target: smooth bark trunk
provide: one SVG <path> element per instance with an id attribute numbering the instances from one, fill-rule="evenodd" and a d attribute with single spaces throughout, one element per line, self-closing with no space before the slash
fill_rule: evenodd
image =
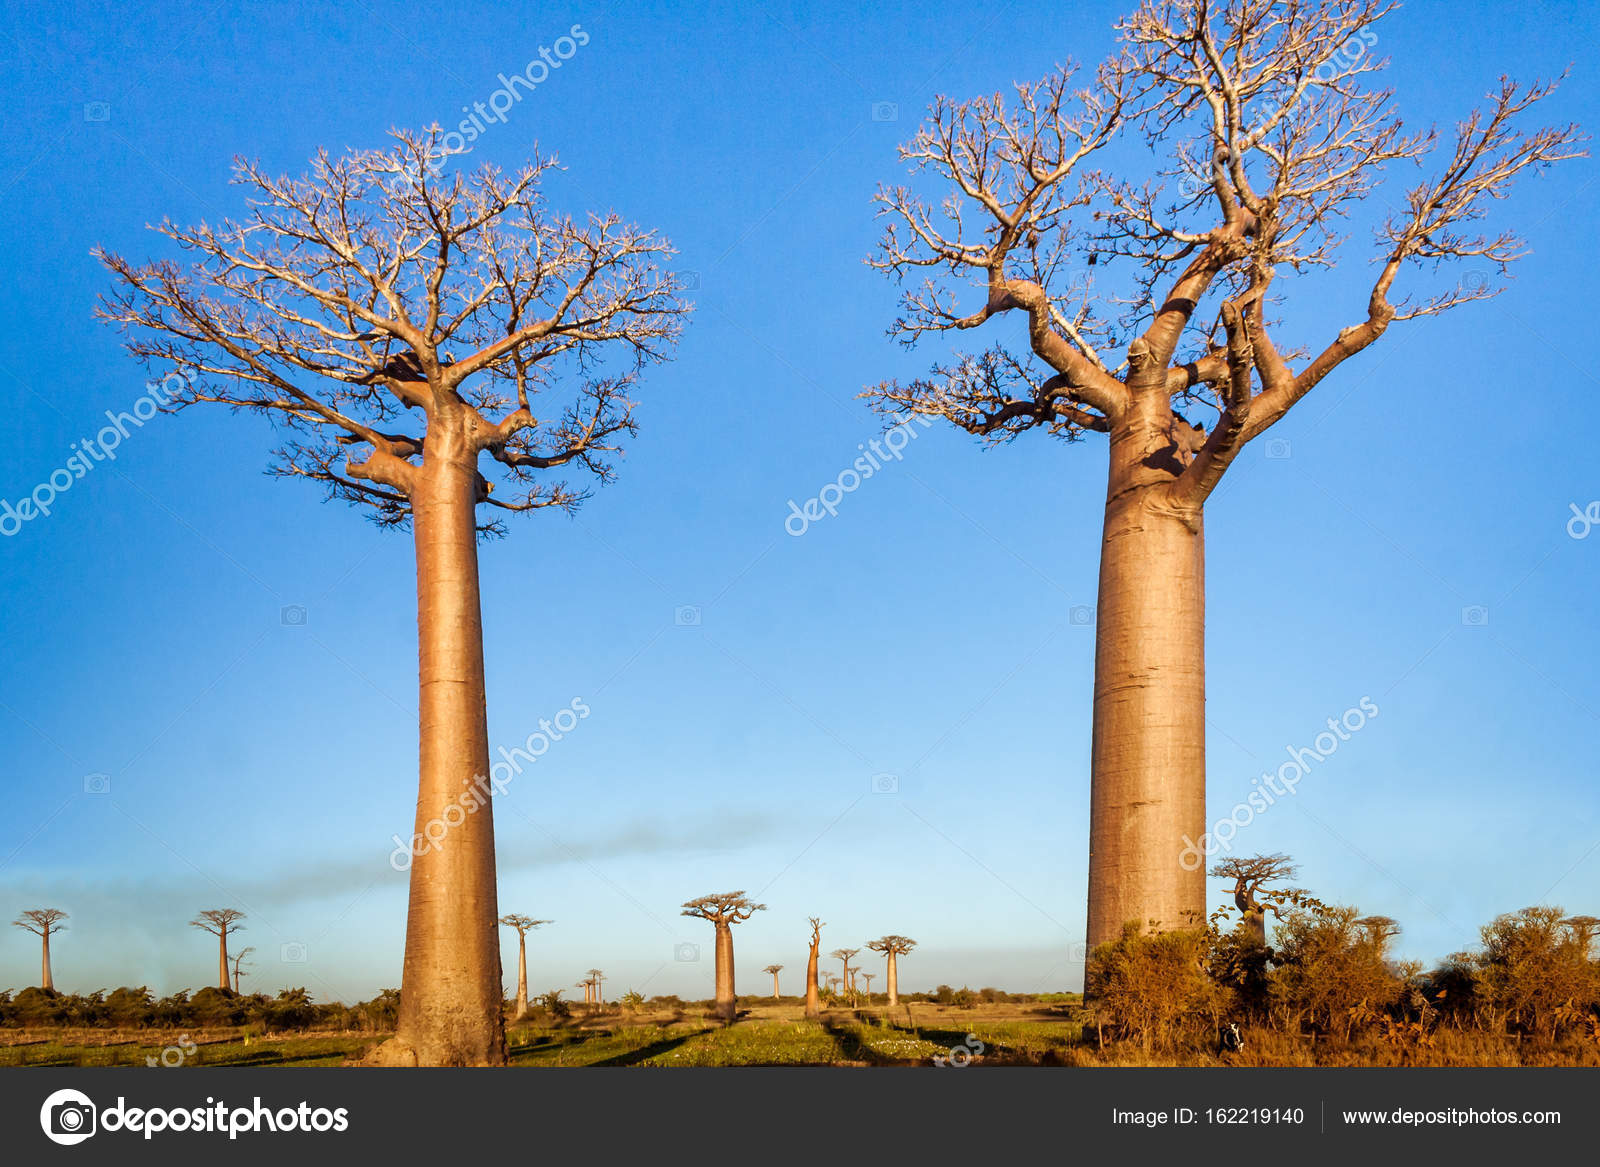
<path id="1" fill-rule="evenodd" d="M 42 936 L 43 951 L 42 956 L 42 976 L 41 987 L 46 991 L 54 989 L 50 953 L 50 935 L 47 930 Z"/>
<path id="2" fill-rule="evenodd" d="M 818 989 L 819 967 L 819 944 L 814 944 L 809 947 L 806 978 L 805 1017 L 814 1018 L 820 1014 L 820 1003 Z"/>
<path id="3" fill-rule="evenodd" d="M 231 986 L 230 969 L 226 943 L 227 933 L 224 931 L 219 934 L 219 987 L 225 991 L 230 990 Z"/>
<path id="4" fill-rule="evenodd" d="M 887 1003 L 892 1008 L 898 1004 L 898 991 L 896 954 L 891 950 L 887 953 L 886 966 L 886 977 Z"/>
<path id="5" fill-rule="evenodd" d="M 492 803 L 490 787 L 476 529 L 476 448 L 467 436 L 435 419 L 411 500 L 417 565 L 419 656 L 419 783 L 414 846 L 399 1017 L 395 1037 L 376 1051 L 375 1062 L 394 1065 L 449 1066 L 502 1065 L 506 1059 L 502 1000 Z"/>
<path id="6" fill-rule="evenodd" d="M 731 926 L 726 923 L 716 923 L 715 928 L 715 968 L 716 1014 L 725 1021 L 731 1022 L 735 1019 L 736 1005 L 733 950 Z"/>
<path id="7" fill-rule="evenodd" d="M 778 976 L 775 972 L 773 975 L 773 999 L 777 1000 L 781 997 Z"/>
<path id="8" fill-rule="evenodd" d="M 515 1009 L 517 1016 L 521 1017 L 528 1012 L 526 953 L 525 935 L 519 932 L 518 980 Z"/>
<path id="9" fill-rule="evenodd" d="M 1205 916 L 1205 862 L 1186 870 L 1186 848 L 1197 846 L 1205 831 L 1204 559 L 1200 512 L 1173 506 L 1166 491 L 1178 466 L 1162 417 L 1155 414 L 1119 426 L 1113 433 L 1099 582 L 1091 770 L 1091 824 L 1087 926 L 1089 947 L 1115 940 L 1128 920 L 1148 931 L 1200 926 Z"/>

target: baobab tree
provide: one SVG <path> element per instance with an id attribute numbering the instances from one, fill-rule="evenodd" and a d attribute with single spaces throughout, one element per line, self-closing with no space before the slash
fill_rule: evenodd
<path id="1" fill-rule="evenodd" d="M 805 1017 L 814 1018 L 820 1015 L 820 1004 L 818 992 L 820 933 L 825 924 L 820 918 L 808 918 L 812 929 L 808 953 L 806 980 Z"/>
<path id="2" fill-rule="evenodd" d="M 246 957 L 255 951 L 254 946 L 247 946 L 236 953 L 232 958 L 233 972 L 233 988 L 235 993 L 240 993 L 240 984 L 242 976 L 249 975 L 242 972 L 242 965 Z"/>
<path id="3" fill-rule="evenodd" d="M 715 932 L 715 1011 L 720 1018 L 730 1023 L 735 1019 L 736 1007 L 734 954 L 731 929 L 733 924 L 745 921 L 757 911 L 765 910 L 766 905 L 751 902 L 742 890 L 705 896 L 684 903 L 682 915 L 703 919 L 712 922 Z"/>
<path id="4" fill-rule="evenodd" d="M 1561 923 L 1569 930 L 1583 960 L 1589 960 L 1596 935 L 1600 933 L 1600 918 L 1590 915 L 1577 915 L 1563 919 Z"/>
<path id="5" fill-rule="evenodd" d="M 240 922 L 246 914 L 241 911 L 232 909 L 201 910 L 195 919 L 190 921 L 191 925 L 215 935 L 219 941 L 219 987 L 225 991 L 230 989 L 230 968 L 227 941 L 229 935 L 244 929 Z"/>
<path id="6" fill-rule="evenodd" d="M 67 912 L 59 909 L 47 908 L 24 910 L 14 922 L 14 926 L 24 929 L 41 938 L 42 950 L 41 988 L 48 991 L 54 991 L 50 939 L 53 934 L 66 929 L 64 921 L 69 918 Z"/>
<path id="7" fill-rule="evenodd" d="M 1096 623 L 1087 934 L 1091 947 L 1114 940 L 1128 921 L 1142 929 L 1198 926 L 1205 915 L 1204 867 L 1179 858 L 1205 835 L 1203 507 L 1240 451 L 1392 326 L 1492 296 L 1523 246 L 1514 233 L 1477 234 L 1476 223 L 1524 171 L 1581 154 L 1576 127 L 1518 130 L 1522 117 L 1553 88 L 1502 81 L 1485 106 L 1462 120 L 1432 173 L 1397 199 L 1372 197 L 1387 164 L 1429 162 L 1437 135 L 1406 131 L 1387 91 L 1371 87 L 1373 24 L 1394 6 L 1390 0 L 1308 0 L 1288 6 L 1259 0 L 1147 0 L 1118 25 L 1122 46 L 1077 90 L 1073 66 L 1001 94 L 960 102 L 940 98 L 900 154 L 925 188 L 881 187 L 876 200 L 887 227 L 870 262 L 902 285 L 902 313 L 890 331 L 908 346 L 938 334 L 1013 328 L 984 351 L 958 351 L 921 380 L 883 383 L 865 393 L 887 415 L 943 419 L 993 445 L 1037 429 L 1068 442 L 1103 433 L 1110 444 Z M 1308 276 L 1337 262 L 1344 219 L 1398 204 L 1375 228 L 1375 275 L 1363 302 L 1346 318 L 1320 319 L 1327 297 L 1311 290 L 1301 334 L 1322 338 L 1303 349 L 1278 331 L 1288 289 L 1280 275 Z M 1154 172 L 1117 176 L 1101 163 L 1102 152 L 1133 135 Z M 1473 264 L 1461 283 L 1418 287 L 1418 279 L 1452 260 Z"/>
<path id="8" fill-rule="evenodd" d="M 526 937 L 528 931 L 554 921 L 534 919 L 525 915 L 508 914 L 500 918 L 500 924 L 516 929 L 518 937 L 518 974 L 514 1016 L 520 1017 L 526 1014 L 529 1008 L 527 985 Z"/>
<path id="9" fill-rule="evenodd" d="M 776 1000 L 781 997 L 778 976 L 784 966 L 780 964 L 771 964 L 762 970 L 773 977 L 773 999 Z"/>
<path id="10" fill-rule="evenodd" d="M 592 997 L 595 1007 L 603 1007 L 603 996 L 601 990 L 601 986 L 603 982 L 603 974 L 601 969 L 591 969 L 586 971 L 592 990 Z"/>
<path id="11" fill-rule="evenodd" d="M 868 948 L 883 955 L 886 962 L 886 984 L 887 1004 L 891 1007 L 898 1006 L 898 989 L 897 958 L 910 952 L 916 947 L 916 941 L 896 934 L 891 934 L 867 943 Z"/>
<path id="12" fill-rule="evenodd" d="M 861 970 L 857 974 L 858 979 L 865 983 L 864 995 L 870 1005 L 871 996 L 871 982 L 877 974 L 872 974 Z"/>
<path id="13" fill-rule="evenodd" d="M 118 281 L 100 313 L 125 331 L 129 351 L 147 366 L 180 374 L 168 409 L 210 402 L 270 418 L 287 432 L 271 472 L 319 483 L 330 497 L 366 507 L 379 526 L 410 529 L 416 560 L 419 656 L 419 775 L 399 1016 L 395 1034 L 369 1056 L 377 1065 L 503 1065 L 505 1054 L 477 540 L 501 532 L 505 515 L 576 507 L 588 492 L 547 475 L 568 466 L 606 483 L 621 438 L 634 432 L 632 391 L 644 366 L 669 354 L 685 312 L 677 278 L 659 266 L 672 252 L 664 239 L 611 213 L 576 218 L 549 209 L 540 188 L 555 159 L 539 157 L 512 175 L 490 166 L 439 180 L 440 130 L 419 132 L 395 132 L 393 149 L 317 156 L 305 178 L 275 177 L 255 163 L 238 161 L 235 177 L 253 196 L 248 219 L 186 228 L 165 221 L 157 230 L 196 259 L 190 267 L 166 259 L 138 266 L 109 251 L 95 252 Z"/>
<path id="14" fill-rule="evenodd" d="M 1399 934 L 1401 930 L 1396 919 L 1381 915 L 1373 915 L 1356 919 L 1353 924 L 1364 930 L 1370 943 L 1381 952 L 1386 951 L 1389 941 Z"/>
<path id="15" fill-rule="evenodd" d="M 1270 913 L 1280 916 L 1285 905 L 1300 907 L 1316 906 L 1317 902 L 1300 888 L 1271 886 L 1293 878 L 1297 871 L 1297 865 L 1284 853 L 1226 859 L 1214 866 L 1211 873 L 1214 877 L 1233 881 L 1231 896 L 1240 915 L 1239 930 L 1251 948 L 1269 951 L 1266 928 L 1266 915 Z"/>
<path id="16" fill-rule="evenodd" d="M 830 953 L 832 957 L 841 961 L 843 991 L 853 997 L 855 990 L 850 960 L 861 950 L 841 948 L 834 950 Z"/>

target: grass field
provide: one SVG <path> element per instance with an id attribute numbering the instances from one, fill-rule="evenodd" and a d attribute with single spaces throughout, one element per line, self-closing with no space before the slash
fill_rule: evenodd
<path id="1" fill-rule="evenodd" d="M 1101 1046 L 1063 1006 L 1039 1005 L 909 1006 L 826 1012 L 820 1020 L 806 1021 L 799 1005 L 740 1004 L 748 1009 L 733 1027 L 688 1013 L 625 1015 L 615 1010 L 592 1017 L 576 1016 L 562 1025 L 510 1025 L 507 1042 L 514 1067 L 884 1066 L 936 1067 L 940 1058 L 952 1066 L 1215 1066 L 1495 1065 L 1600 1066 L 1600 1046 L 1576 1042 L 1551 1048 L 1468 1032 L 1438 1031 L 1430 1044 L 1410 1047 L 1374 1041 L 1350 1045 L 1247 1030 L 1245 1052 L 1222 1054 L 1205 1049 L 1153 1054 L 1129 1043 Z M 144 1066 L 148 1064 L 336 1067 L 359 1057 L 383 1036 L 370 1033 L 315 1033 L 293 1036 L 250 1036 L 236 1029 L 181 1034 L 174 1031 L 0 1030 L 0 1066 Z"/>

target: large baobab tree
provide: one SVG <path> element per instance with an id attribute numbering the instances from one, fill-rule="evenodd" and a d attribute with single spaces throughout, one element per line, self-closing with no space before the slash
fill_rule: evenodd
<path id="1" fill-rule="evenodd" d="M 518 937 L 518 974 L 514 1016 L 520 1017 L 526 1014 L 529 1008 L 527 983 L 526 935 L 528 931 L 553 921 L 535 919 L 524 915 L 508 914 L 500 918 L 500 924 L 516 929 Z"/>
<path id="2" fill-rule="evenodd" d="M 415 548 L 419 647 L 419 774 L 400 1009 L 396 1033 L 370 1057 L 387 1065 L 479 1065 L 505 1062 L 477 542 L 480 535 L 501 533 L 500 515 L 577 507 L 586 493 L 546 474 L 570 466 L 607 482 L 620 438 L 634 432 L 632 390 L 644 365 L 667 356 L 685 313 L 676 278 L 659 266 L 671 253 L 665 240 L 610 213 L 577 218 L 551 210 L 541 196 L 541 180 L 555 161 L 542 157 L 512 175 L 489 167 L 438 179 L 441 137 L 437 127 L 420 134 L 397 132 L 393 149 L 318 156 L 305 178 L 278 177 L 242 160 L 235 173 L 253 199 L 244 221 L 157 228 L 195 261 L 135 264 L 107 251 L 97 253 L 118 281 L 101 314 L 124 329 L 129 350 L 148 365 L 182 374 L 171 408 L 214 402 L 268 418 L 286 432 L 272 472 L 322 484 L 329 496 L 368 507 L 379 525 L 409 528 Z"/>
<path id="3" fill-rule="evenodd" d="M 200 911 L 190 924 L 217 937 L 219 941 L 219 987 L 224 990 L 230 990 L 230 966 L 228 952 L 228 936 L 244 929 L 240 922 L 246 913 L 233 909 L 211 909 Z"/>
<path id="4" fill-rule="evenodd" d="M 41 938 L 42 950 L 41 988 L 54 991 L 50 939 L 52 935 L 67 928 L 63 922 L 68 918 L 68 913 L 59 909 L 45 908 L 24 910 L 12 924 L 28 931 Z"/>
<path id="5" fill-rule="evenodd" d="M 1068 442 L 1103 433 L 1110 445 L 1096 617 L 1087 939 L 1092 947 L 1117 938 L 1125 922 L 1161 928 L 1197 926 L 1205 915 L 1204 865 L 1183 865 L 1185 846 L 1205 836 L 1203 507 L 1241 450 L 1393 326 L 1490 296 L 1523 245 L 1513 233 L 1479 234 L 1477 223 L 1523 171 L 1579 154 L 1575 127 L 1519 131 L 1520 118 L 1552 89 L 1505 82 L 1458 126 L 1428 175 L 1398 198 L 1373 197 L 1387 164 L 1430 162 L 1437 136 L 1403 128 L 1388 91 L 1372 87 L 1374 23 L 1393 6 L 1390 0 L 1148 0 L 1120 24 L 1121 48 L 1079 89 L 1070 66 L 1015 91 L 958 102 L 937 98 L 927 120 L 900 152 L 919 185 L 881 188 L 876 201 L 888 225 L 871 263 L 901 282 L 903 312 L 891 331 L 909 346 L 933 333 L 1001 332 L 987 350 L 958 352 L 919 381 L 883 383 L 866 394 L 882 412 L 944 419 L 994 445 L 1036 428 Z M 1344 220 L 1373 215 L 1375 274 L 1361 301 L 1331 320 L 1321 309 L 1332 300 L 1302 282 L 1340 257 Z M 1151 172 L 1115 176 L 1101 152 L 1131 136 L 1116 162 L 1149 155 Z M 1458 285 L 1419 281 L 1450 260 L 1472 265 Z M 1292 337 L 1279 329 L 1290 298 L 1306 311 Z"/>
<path id="6" fill-rule="evenodd" d="M 808 952 L 806 980 L 805 1017 L 814 1018 L 820 1015 L 820 1002 L 818 994 L 820 934 L 824 922 L 814 917 L 808 919 L 812 929 Z"/>
<path id="7" fill-rule="evenodd" d="M 762 970 L 773 977 L 773 999 L 776 1000 L 781 997 L 778 975 L 784 967 L 780 964 L 771 964 Z"/>
<path id="8" fill-rule="evenodd" d="M 891 934 L 867 943 L 868 948 L 883 955 L 886 962 L 886 986 L 887 1002 L 890 1007 L 898 1006 L 898 983 L 897 958 L 910 952 L 916 947 L 916 941 L 896 934 Z"/>
<path id="9" fill-rule="evenodd" d="M 683 903 L 682 915 L 703 919 L 712 923 L 715 931 L 715 1003 L 717 1015 L 727 1022 L 733 1022 L 736 1014 L 735 971 L 731 925 L 748 920 L 756 911 L 765 910 L 766 905 L 751 902 L 742 890 L 705 896 Z"/>
<path id="10" fill-rule="evenodd" d="M 254 946 L 247 946 L 236 953 L 232 959 L 232 980 L 234 992 L 239 994 L 241 979 L 245 974 L 242 970 L 242 965 L 247 956 L 255 951 Z"/>

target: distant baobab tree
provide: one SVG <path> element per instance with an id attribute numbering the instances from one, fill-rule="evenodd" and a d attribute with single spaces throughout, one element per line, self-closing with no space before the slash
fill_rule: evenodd
<path id="1" fill-rule="evenodd" d="M 869 973 L 865 971 L 859 971 L 857 974 L 858 979 L 865 983 L 864 995 L 870 1005 L 871 993 L 871 983 L 876 974 Z"/>
<path id="2" fill-rule="evenodd" d="M 217 936 L 219 941 L 219 987 L 224 990 L 231 989 L 227 939 L 230 934 L 242 930 L 244 926 L 239 922 L 246 914 L 234 909 L 213 909 L 200 911 L 190 924 Z"/>
<path id="3" fill-rule="evenodd" d="M 740 891 L 705 896 L 684 903 L 682 915 L 711 921 L 715 930 L 715 999 L 717 1015 L 725 1021 L 732 1022 L 736 1014 L 735 969 L 731 928 L 733 924 L 745 921 L 757 911 L 765 910 L 766 905 L 753 903 Z"/>
<path id="4" fill-rule="evenodd" d="M 242 965 L 246 957 L 255 951 L 254 946 L 247 946 L 236 953 L 232 959 L 233 974 L 233 988 L 236 993 L 240 992 L 240 984 L 242 976 L 249 975 L 242 972 Z"/>
<path id="5" fill-rule="evenodd" d="M 778 976 L 784 966 L 780 964 L 771 964 L 762 970 L 773 977 L 773 999 L 776 1000 L 781 997 Z"/>
<path id="6" fill-rule="evenodd" d="M 917 941 L 894 933 L 866 943 L 868 948 L 883 955 L 886 962 L 886 984 L 887 1004 L 891 1007 L 898 1006 L 898 989 L 897 958 L 910 952 L 916 947 Z"/>
<path id="7" fill-rule="evenodd" d="M 1386 950 L 1389 941 L 1400 933 L 1401 929 L 1394 918 L 1380 915 L 1373 915 L 1354 920 L 1354 924 L 1365 931 L 1369 940 L 1380 952 Z"/>
<path id="8" fill-rule="evenodd" d="M 1600 918 L 1590 915 L 1577 915 L 1561 920 L 1562 924 L 1567 927 L 1579 949 L 1582 959 L 1589 960 L 1596 936 L 1600 933 Z"/>
<path id="9" fill-rule="evenodd" d="M 598 1007 L 603 1007 L 603 995 L 601 989 L 603 978 L 602 970 L 590 968 L 587 972 L 593 991 L 593 1002 Z"/>
<path id="10" fill-rule="evenodd" d="M 1227 858 L 1216 865 L 1211 870 L 1212 877 L 1233 881 L 1232 896 L 1235 906 L 1241 915 L 1239 931 L 1256 950 L 1267 950 L 1266 913 L 1281 915 L 1285 906 L 1310 907 L 1319 903 L 1302 889 L 1290 887 L 1269 887 L 1293 878 L 1297 871 L 1297 865 L 1284 853 Z"/>
<path id="11" fill-rule="evenodd" d="M 53 934 L 66 929 L 66 925 L 62 922 L 69 918 L 67 912 L 59 909 L 47 908 L 24 910 L 12 924 L 28 931 L 41 938 L 42 948 L 41 988 L 54 991 L 50 939 Z"/>
<path id="12" fill-rule="evenodd" d="M 138 266 L 107 250 L 95 252 L 118 281 L 100 315 L 125 330 L 128 350 L 150 368 L 169 369 L 186 380 L 168 408 L 213 402 L 272 419 L 289 437 L 275 453 L 274 474 L 318 482 L 331 497 L 368 507 L 378 525 L 411 529 L 417 572 L 420 755 L 403 975 L 396 1033 L 368 1056 L 376 1065 L 503 1065 L 505 1049 L 477 543 L 503 529 L 497 515 L 576 507 L 587 494 L 546 474 L 570 466 L 606 482 L 621 438 L 634 432 L 632 392 L 643 366 L 668 356 L 686 311 L 675 276 L 659 267 L 672 254 L 666 240 L 611 213 L 574 217 L 552 212 L 539 190 L 555 159 L 540 157 L 511 175 L 489 166 L 440 180 L 441 130 L 419 132 L 396 131 L 394 149 L 317 156 L 305 178 L 277 177 L 242 159 L 234 172 L 253 198 L 248 220 L 185 228 L 166 222 L 156 229 L 196 260 L 187 267 L 170 258 Z"/>
<path id="13" fill-rule="evenodd" d="M 819 965 L 820 933 L 824 923 L 818 918 L 808 918 L 812 931 L 809 944 L 806 979 L 805 1017 L 814 1018 L 820 1015 L 820 1004 L 818 991 Z"/>
<path id="14" fill-rule="evenodd" d="M 841 961 L 842 969 L 842 981 L 843 991 L 853 997 L 855 990 L 852 968 L 849 962 L 860 950 L 842 948 L 831 951 L 830 956 Z"/>
<path id="15" fill-rule="evenodd" d="M 1391 326 L 1497 294 L 1499 276 L 1524 250 L 1515 233 L 1476 234 L 1476 224 L 1524 171 L 1581 155 L 1576 126 L 1519 132 L 1521 117 L 1553 88 L 1502 81 L 1485 108 L 1461 121 L 1435 170 L 1399 198 L 1374 194 L 1387 164 L 1424 162 L 1438 136 L 1405 131 L 1388 92 L 1365 84 L 1385 63 L 1369 52 L 1391 0 L 1307 0 L 1294 4 L 1148 0 L 1119 24 L 1123 46 L 1078 90 L 1071 65 L 1015 91 L 957 103 L 941 97 L 900 156 L 928 187 L 881 187 L 876 199 L 887 228 L 870 262 L 904 287 L 894 332 L 908 347 L 929 336 L 966 334 L 1004 317 L 1004 336 L 984 351 L 959 351 L 920 381 L 882 383 L 866 395 L 887 415 L 941 418 L 993 445 L 1035 428 L 1070 443 L 1100 432 L 1110 443 L 1096 619 L 1087 938 L 1091 948 L 1115 940 L 1127 922 L 1164 929 L 1200 926 L 1206 914 L 1205 869 L 1180 858 L 1206 835 L 1203 508 L 1236 456 L 1342 365 L 1381 339 Z M 1295 295 L 1310 310 L 1296 331 L 1326 337 L 1303 351 L 1276 333 L 1290 288 L 1338 261 L 1347 216 L 1371 211 L 1377 240 L 1372 286 L 1346 317 L 1326 320 L 1326 294 Z M 1101 153 L 1129 138 L 1154 167 L 1146 174 L 1111 174 Z M 1459 284 L 1417 285 L 1445 261 L 1473 263 Z M 1190 419 L 1192 410 L 1211 410 L 1210 426 Z"/>
<path id="16" fill-rule="evenodd" d="M 500 924 L 513 928 L 517 931 L 519 948 L 518 955 L 518 977 L 514 1013 L 516 1017 L 523 1017 L 529 1010 L 526 953 L 526 935 L 528 931 L 554 921 L 534 919 L 525 915 L 508 914 L 500 918 Z"/>

